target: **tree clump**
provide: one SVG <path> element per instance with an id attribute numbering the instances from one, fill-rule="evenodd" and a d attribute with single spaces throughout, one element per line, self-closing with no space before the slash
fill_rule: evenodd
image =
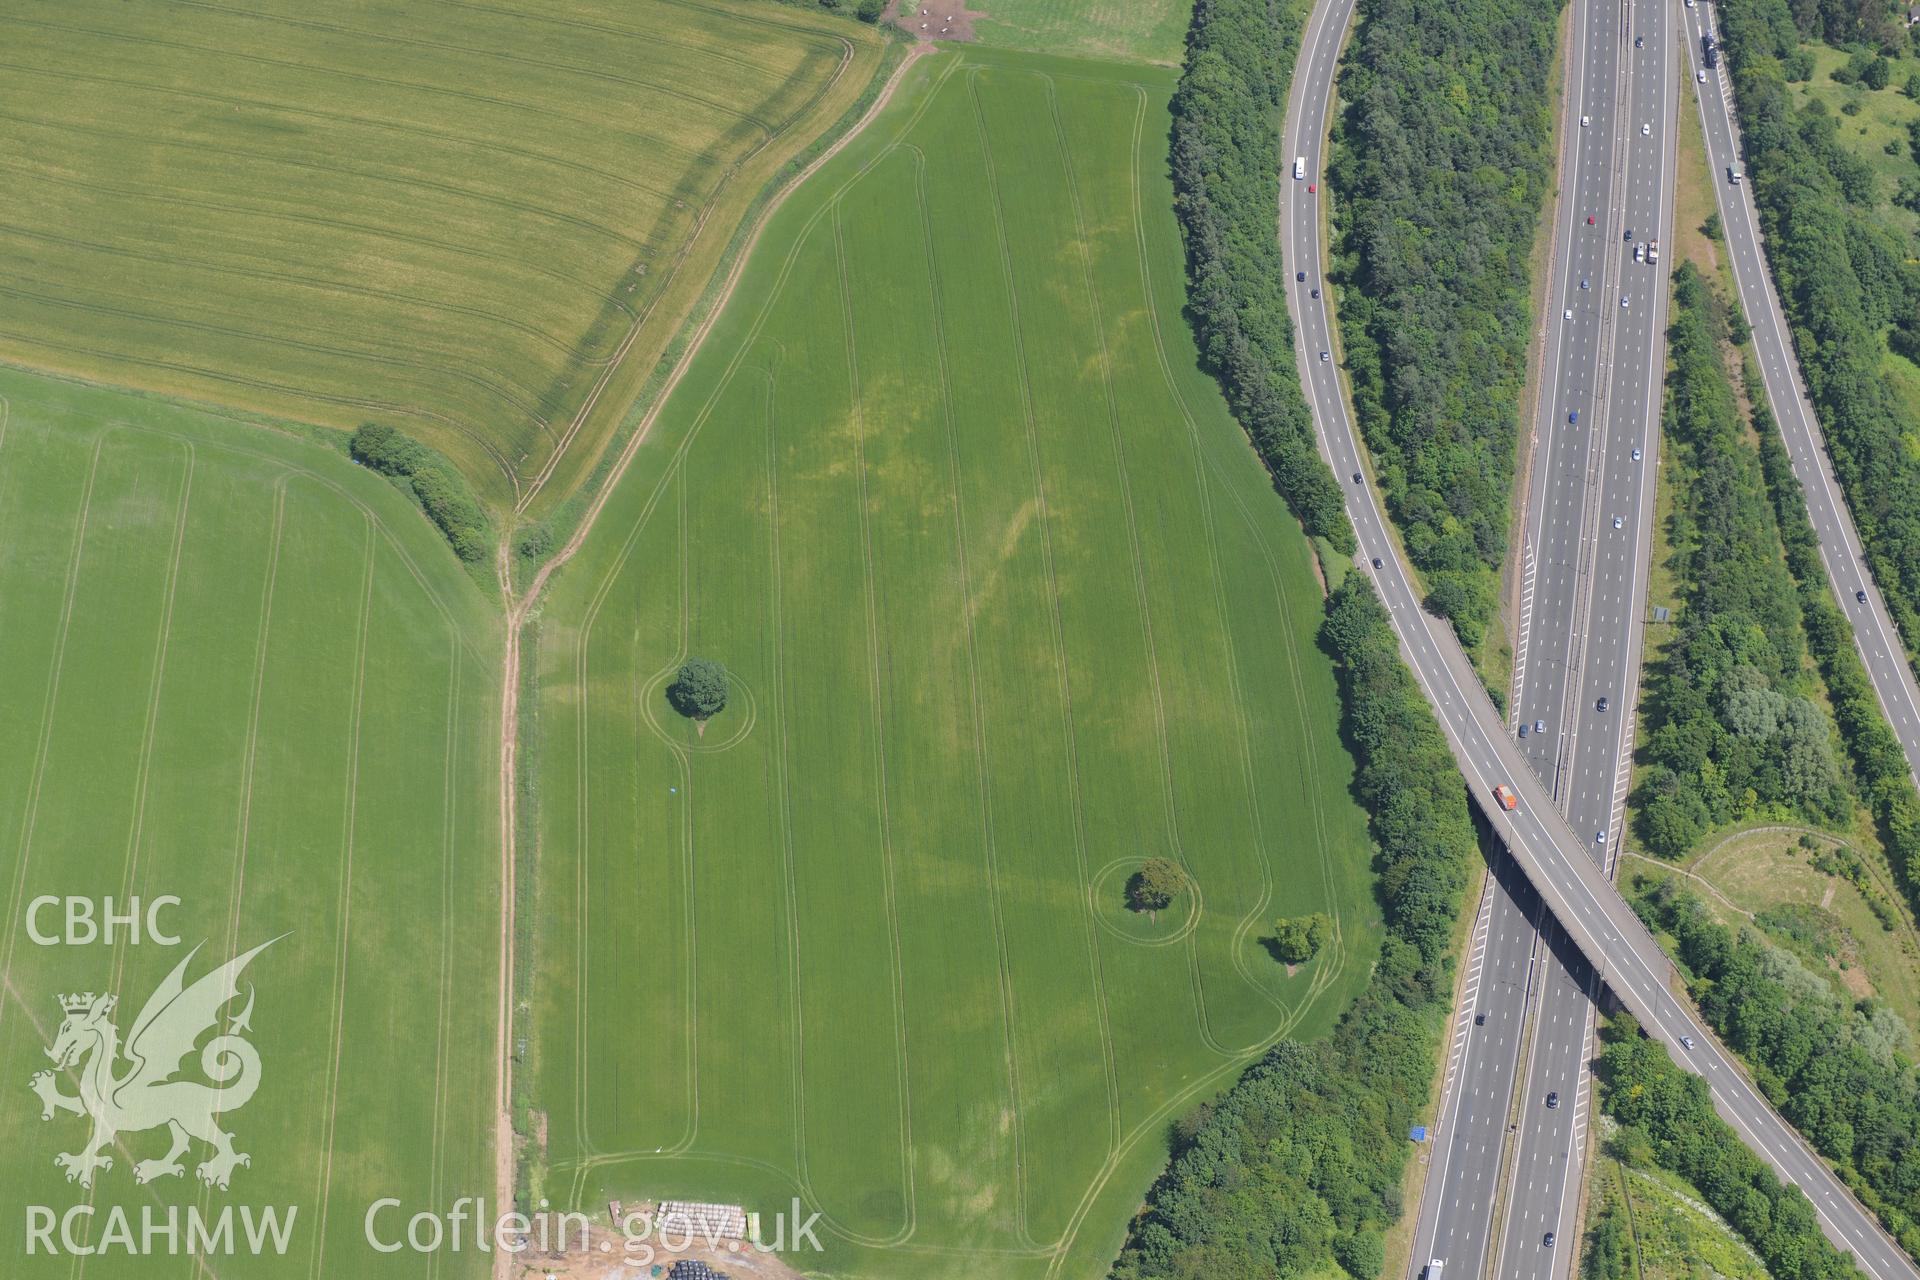
<path id="1" fill-rule="evenodd" d="M 487 559 L 492 541 L 490 522 L 464 478 L 447 458 L 389 425 L 378 423 L 365 423 L 353 433 L 349 443 L 350 456 L 360 464 L 394 478 L 411 492 L 423 511 L 440 530 L 461 560 L 473 564 Z"/>
<path id="2" fill-rule="evenodd" d="M 1312 959 L 1318 952 L 1331 932 L 1331 922 L 1327 915 L 1318 912 L 1296 917 L 1284 917 L 1275 920 L 1274 948 L 1280 959 L 1289 964 L 1300 964 Z"/>
<path id="3" fill-rule="evenodd" d="M 725 708 L 728 696 L 728 680 L 726 670 L 720 663 L 705 658 L 691 658 L 682 664 L 667 692 L 668 699 L 677 711 L 688 718 L 705 722 Z"/>
<path id="4" fill-rule="evenodd" d="M 1126 891 L 1129 909 L 1155 916 L 1159 910 L 1166 908 L 1185 887 L 1185 875 L 1176 864 L 1162 856 L 1148 859 L 1128 880 Z"/>

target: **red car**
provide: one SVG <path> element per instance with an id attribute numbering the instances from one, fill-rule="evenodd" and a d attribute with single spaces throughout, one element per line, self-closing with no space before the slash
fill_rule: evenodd
<path id="1" fill-rule="evenodd" d="M 1309 194 L 1317 193 L 1317 184 L 1309 184 L 1308 188 Z"/>
<path id="2" fill-rule="evenodd" d="M 1586 220 L 1587 225 L 1591 226 L 1595 225 L 1595 218 L 1590 215 Z"/>

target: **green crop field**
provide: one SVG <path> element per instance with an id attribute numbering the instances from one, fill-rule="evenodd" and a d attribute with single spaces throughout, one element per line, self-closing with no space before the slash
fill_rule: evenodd
<path id="1" fill-rule="evenodd" d="M 1015 49 L 1177 64 L 1182 56 L 1192 5 L 1188 0 L 991 0 L 978 6 L 985 11 L 973 21 L 975 35 L 985 45 Z"/>
<path id="2" fill-rule="evenodd" d="M 1165 154 L 1171 72 L 971 49 L 922 59 L 884 115 L 776 214 L 726 312 L 544 605 L 535 682 L 536 956 L 529 1090 L 545 1118 L 533 1193 L 588 1208 L 655 1194 L 819 1210 L 827 1255 L 790 1258 L 807 1271 L 882 1277 L 1100 1275 L 1165 1154 L 1167 1127 L 1278 1035 L 1323 1033 L 1366 977 L 1378 936 L 1363 815 L 1353 802 L 1309 549 L 1197 361 L 1187 326 Z M 724 662 L 733 676 L 731 705 L 699 732 L 671 708 L 663 690 L 688 654 Z M 1154 920 L 1123 909 L 1125 878 L 1153 855 L 1178 858 L 1195 886 Z M 1273 917 L 1311 911 L 1335 917 L 1332 945 L 1291 975 L 1262 944 Z"/>
<path id="3" fill-rule="evenodd" d="M 394 487 L 315 444 L 163 402 L 0 369 L 0 841 L 8 918 L 0 955 L 0 1072 L 8 1134 L 0 1166 L 9 1201 L 0 1229 L 8 1276 L 154 1277 L 482 1276 L 475 1256 L 378 1255 L 363 1244 L 362 1218 L 377 1196 L 403 1197 L 412 1210 L 490 1192 L 497 1011 L 498 811 L 493 733 L 498 720 L 499 625 L 440 537 Z M 114 1023 L 130 1044 L 145 1001 L 195 945 L 187 981 L 277 937 L 246 971 L 219 1029 L 243 1022 L 261 1060 L 257 1095 L 219 1118 L 252 1163 L 234 1170 L 227 1191 L 204 1189 L 195 1168 L 212 1150 L 195 1143 L 180 1175 L 137 1184 L 133 1164 L 167 1154 L 165 1128 L 120 1132 L 90 1192 L 64 1179 L 54 1156 L 85 1150 L 86 1121 L 60 1112 L 43 1125 L 28 1079 L 48 1063 L 69 992 L 117 994 Z M 29 1256 L 23 1205 L 65 1212 L 90 1203 L 101 1214 L 78 1238 L 105 1244 L 109 1210 L 142 1211 L 295 1208 L 287 1255 L 186 1260 Z M 177 947 L 117 935 L 113 945 L 39 945 L 30 933 L 82 943 L 60 909 L 29 911 L 41 896 L 151 900 L 179 897 L 158 919 Z"/>
<path id="4" fill-rule="evenodd" d="M 12 195 L 0 220 L 0 353 L 24 364 L 346 428 L 377 416 L 454 456 L 494 507 L 539 507 L 581 480 L 714 270 L 743 213 L 772 176 L 859 97 L 881 63 L 882 41 L 869 29 L 800 10 L 729 0 L 538 0 L 509 6 L 462 0 L 310 6 L 272 0 L 248 8 L 201 2 L 88 5 L 29 0 L 0 7 L 0 170 Z"/>

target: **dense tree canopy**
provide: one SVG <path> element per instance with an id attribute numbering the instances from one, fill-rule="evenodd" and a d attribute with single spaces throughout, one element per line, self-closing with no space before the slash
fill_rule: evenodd
<path id="1" fill-rule="evenodd" d="M 1710 827 L 1730 823 L 1769 808 L 1821 822 L 1843 822 L 1854 807 L 1834 745 L 1834 728 L 1812 696 L 1798 592 L 1787 563 L 1760 458 L 1745 436 L 1745 427 L 1721 351 L 1727 328 L 1720 302 L 1690 262 L 1675 274 L 1664 429 L 1671 446 L 1667 469 L 1679 481 L 1669 529 L 1673 567 L 1683 598 L 1674 641 L 1650 673 L 1643 758 L 1650 766 L 1636 796 L 1641 836 L 1651 850 L 1670 857 L 1684 853 Z"/>
<path id="2" fill-rule="evenodd" d="M 1823 1237 L 1813 1205 L 1798 1188 L 1783 1184 L 1714 1110 L 1705 1081 L 1676 1067 L 1662 1046 L 1640 1035 L 1634 1019 L 1619 1014 L 1610 1027 L 1600 1069 L 1603 1107 L 1625 1127 L 1615 1141 L 1632 1146 L 1646 1146 L 1658 1162 L 1697 1187 L 1713 1208 L 1747 1240 L 1775 1280 L 1862 1280 L 1858 1269 Z M 1623 1275 L 1624 1250 L 1616 1232 L 1610 1246 L 1597 1240 L 1604 1223 L 1597 1224 L 1589 1257 L 1599 1262 L 1595 1275 Z"/>
<path id="3" fill-rule="evenodd" d="M 1348 552 L 1354 544 L 1338 484 L 1316 450 L 1312 420 L 1298 381 L 1285 292 L 1288 283 L 1277 226 L 1279 127 L 1297 48 L 1300 11 L 1278 0 L 1198 0 L 1191 25 L 1184 71 L 1173 99 L 1172 165 L 1177 212 L 1187 250 L 1188 308 L 1203 357 L 1220 379 L 1231 407 L 1274 477 L 1275 484 L 1308 529 Z"/>
<path id="4" fill-rule="evenodd" d="M 1555 56 L 1559 0 L 1361 0 L 1359 25 L 1340 84 L 1348 108 L 1338 126 L 1329 185 L 1340 204 L 1343 291 L 1340 316 L 1357 415 L 1409 554 L 1430 589 L 1429 607 L 1450 618 L 1470 651 L 1478 645 L 1496 605 L 1498 567 L 1504 557 L 1531 318 L 1530 254 L 1554 163 L 1548 83 Z"/>
<path id="5" fill-rule="evenodd" d="M 1156 912 L 1166 908 L 1185 885 L 1185 877 L 1178 865 L 1163 857 L 1154 857 L 1146 860 L 1129 879 L 1127 885 L 1128 904 L 1132 910 L 1139 912 Z"/>
<path id="6" fill-rule="evenodd" d="M 353 433 L 348 450 L 355 461 L 396 479 L 412 493 L 425 513 L 442 532 L 461 560 L 473 563 L 484 561 L 491 551 L 491 524 L 463 476 L 445 457 L 387 424 L 365 423 Z"/>
<path id="7" fill-rule="evenodd" d="M 1768 255 L 1810 395 L 1819 412 L 1834 470 L 1847 496 L 1874 574 L 1910 649 L 1920 640 L 1920 457 L 1913 445 L 1920 432 L 1915 410 L 1889 382 L 1884 363 L 1890 342 L 1895 351 L 1920 355 L 1920 252 L 1885 219 L 1875 216 L 1878 199 L 1920 197 L 1884 190 L 1869 164 L 1839 140 L 1840 120 L 1817 101 L 1796 107 L 1784 67 L 1802 53 L 1801 37 L 1876 43 L 1888 38 L 1886 5 L 1845 0 L 1727 0 L 1718 10 L 1743 128 L 1749 181 L 1767 240 Z"/>
<path id="8" fill-rule="evenodd" d="M 682 664 L 668 690 L 668 697 L 676 709 L 689 718 L 706 720 L 724 710 L 728 695 L 728 678 L 725 669 L 720 663 L 705 658 L 693 657 Z"/>
<path id="9" fill-rule="evenodd" d="M 1331 921 L 1324 913 L 1312 913 L 1304 916 L 1278 918 L 1274 923 L 1274 949 L 1280 959 L 1289 964 L 1301 964 L 1314 957 L 1331 933 Z"/>
<path id="10" fill-rule="evenodd" d="M 1716 922 L 1698 899 L 1668 882 L 1637 895 L 1635 906 L 1654 925 L 1672 934 L 1701 1012 L 1752 1071 L 1757 1088 L 1830 1160 L 1911 1254 L 1920 1255 L 1920 1083 L 1911 1058 L 1913 1037 L 1903 1021 L 1878 1001 L 1844 999 L 1829 979 L 1749 927 L 1735 932 Z"/>

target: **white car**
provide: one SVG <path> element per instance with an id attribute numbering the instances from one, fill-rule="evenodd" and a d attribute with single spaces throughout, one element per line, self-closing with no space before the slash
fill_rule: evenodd
<path id="1" fill-rule="evenodd" d="M 1634 249 L 1634 260 L 1637 262 L 1643 261 L 1645 257 L 1645 246 L 1637 244 Z"/>
<path id="2" fill-rule="evenodd" d="M 1642 451 L 1639 447 L 1635 447 L 1632 451 L 1631 456 L 1633 461 L 1637 462 L 1642 460 Z"/>
<path id="3" fill-rule="evenodd" d="M 1697 83 L 1704 83 L 1706 78 L 1704 70 L 1696 70 L 1696 79 Z"/>
<path id="4" fill-rule="evenodd" d="M 1617 515 L 1613 517 L 1613 527 L 1615 530 L 1619 530 L 1623 528 L 1623 518 Z"/>
<path id="5" fill-rule="evenodd" d="M 1330 352 L 1324 350 L 1319 353 L 1319 358 L 1321 362 L 1330 362 Z"/>
<path id="6" fill-rule="evenodd" d="M 1643 137 L 1646 136 L 1650 136 L 1650 124 L 1646 123 L 1643 123 L 1641 132 Z"/>
<path id="7" fill-rule="evenodd" d="M 1629 299 L 1624 296 L 1621 299 L 1620 305 L 1624 309 L 1628 308 L 1629 304 Z"/>
<path id="8" fill-rule="evenodd" d="M 1607 832 L 1603 829 L 1596 832 L 1596 844 L 1605 845 L 1607 841 Z"/>
<path id="9" fill-rule="evenodd" d="M 1571 309 L 1565 309 L 1563 313 L 1563 318 L 1566 320 L 1571 320 L 1573 315 Z"/>
<path id="10" fill-rule="evenodd" d="M 1582 114 L 1580 122 L 1582 127 L 1588 127 L 1590 123 L 1590 116 Z"/>
<path id="11" fill-rule="evenodd" d="M 1684 1035 L 1680 1037 L 1680 1042 L 1683 1048 L 1690 1051 L 1694 1046 L 1694 1040 L 1689 1036 Z"/>

